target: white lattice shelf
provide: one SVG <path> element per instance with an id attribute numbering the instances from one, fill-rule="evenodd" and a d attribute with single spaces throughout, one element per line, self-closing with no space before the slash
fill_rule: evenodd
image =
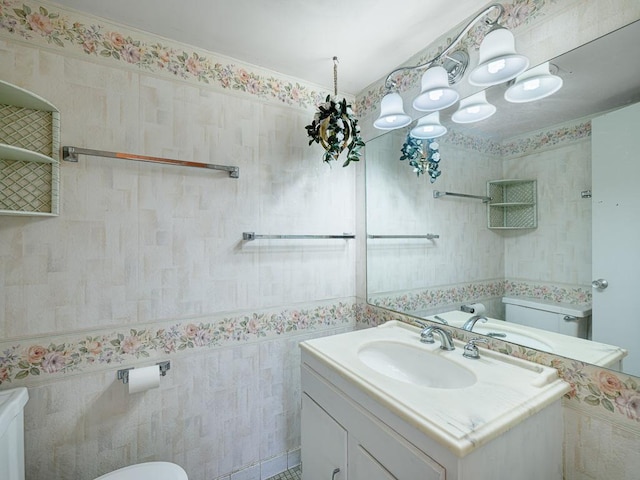
<path id="1" fill-rule="evenodd" d="M 488 204 L 488 229 L 531 229 L 537 227 L 537 180 L 496 180 L 487 182 L 487 194 L 491 199 Z"/>
<path id="2" fill-rule="evenodd" d="M 59 212 L 59 174 L 60 118 L 58 110 L 51 103 L 35 94 L 19 87 L 0 81 L 0 215 L 11 215 L 57 216 Z"/>

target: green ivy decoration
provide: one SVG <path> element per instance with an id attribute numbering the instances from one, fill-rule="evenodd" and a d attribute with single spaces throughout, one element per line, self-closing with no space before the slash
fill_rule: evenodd
<path id="1" fill-rule="evenodd" d="M 350 104 L 346 103 L 346 98 L 336 102 L 329 94 L 324 104 L 319 105 L 311 124 L 306 126 L 307 134 L 310 138 L 309 144 L 318 143 L 326 150 L 322 160 L 328 164 L 332 161 L 337 160 L 342 152 L 347 148 L 347 158 L 343 165 L 345 168 L 351 161 L 359 161 L 361 154 L 361 149 L 365 144 L 360 136 L 360 130 L 357 119 L 354 114 Z M 337 85 L 337 57 L 333 57 L 334 65 L 334 97 L 338 96 Z"/>
<path id="2" fill-rule="evenodd" d="M 418 177 L 422 174 L 428 174 L 430 178 L 430 182 L 434 183 L 441 174 L 439 167 L 440 156 L 439 149 L 439 145 L 434 139 L 428 139 L 424 140 L 412 137 L 411 135 L 408 135 L 401 149 L 402 156 L 400 157 L 400 161 L 409 160 L 409 165 L 413 167 L 413 171 Z"/>
<path id="3" fill-rule="evenodd" d="M 323 161 L 327 163 L 338 159 L 343 150 L 347 147 L 347 158 L 343 165 L 345 168 L 351 161 L 359 161 L 361 150 L 365 145 L 360 135 L 360 129 L 357 120 L 353 114 L 351 106 L 344 100 L 337 102 L 327 96 L 326 102 L 319 106 L 311 124 L 305 127 L 310 138 L 309 145 L 313 143 L 320 143 L 325 150 Z"/>

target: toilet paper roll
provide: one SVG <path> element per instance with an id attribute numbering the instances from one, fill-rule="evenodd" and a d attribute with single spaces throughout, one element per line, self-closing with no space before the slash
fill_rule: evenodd
<path id="1" fill-rule="evenodd" d="M 160 383 L 160 369 L 159 365 L 140 368 L 136 368 L 129 371 L 129 380 L 128 382 L 130 394 L 142 392 L 150 389 L 159 387 Z"/>
<path id="2" fill-rule="evenodd" d="M 470 304 L 468 305 L 469 309 L 468 312 L 475 315 L 483 315 L 486 311 L 486 310 L 485 306 L 481 303 L 473 303 L 475 304 Z"/>

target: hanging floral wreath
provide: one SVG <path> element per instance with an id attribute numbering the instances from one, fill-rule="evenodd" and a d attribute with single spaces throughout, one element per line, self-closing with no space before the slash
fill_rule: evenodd
<path id="1" fill-rule="evenodd" d="M 338 159 L 342 152 L 347 148 L 347 157 L 342 167 L 346 167 L 351 161 L 359 161 L 361 154 L 361 148 L 365 146 L 360 134 L 360 130 L 357 119 L 354 114 L 350 104 L 346 103 L 346 98 L 336 102 L 329 94 L 324 104 L 319 105 L 311 124 L 306 126 L 307 134 L 310 138 L 309 144 L 318 143 L 326 150 L 322 160 L 327 163 Z M 337 96 L 337 57 L 334 57 L 334 96 Z"/>
<path id="2" fill-rule="evenodd" d="M 413 171 L 418 177 L 422 174 L 428 174 L 430 178 L 430 182 L 434 183 L 441 174 L 439 167 L 440 156 L 439 149 L 439 145 L 434 139 L 428 139 L 424 140 L 412 137 L 411 135 L 408 135 L 401 149 L 402 156 L 400 157 L 400 161 L 409 160 L 409 165 L 413 167 Z"/>

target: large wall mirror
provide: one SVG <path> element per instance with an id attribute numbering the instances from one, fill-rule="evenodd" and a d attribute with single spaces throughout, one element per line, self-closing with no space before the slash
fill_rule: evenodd
<path id="1" fill-rule="evenodd" d="M 640 51 L 635 47 L 640 41 L 640 20 L 550 61 L 552 70 L 564 80 L 562 89 L 551 96 L 535 102 L 516 104 L 503 100 L 505 85 L 488 88 L 485 98 L 498 107 L 495 116 L 464 127 L 449 120 L 456 107 L 441 112 L 441 121 L 450 131 L 438 139 L 441 176 L 432 184 L 427 174 L 418 176 L 407 161 L 399 161 L 408 130 L 394 130 L 371 140 L 366 144 L 367 294 L 370 304 L 425 318 L 460 308 L 460 300 L 483 302 L 489 317 L 505 320 L 504 297 L 509 293 L 563 303 L 590 313 L 593 305 L 592 331 L 585 332 L 585 345 L 607 344 L 629 351 L 622 364 L 624 372 L 640 377 L 640 348 L 627 338 L 640 338 L 639 322 L 629 322 L 628 329 L 616 330 L 612 338 L 594 338 L 597 324 L 628 315 L 618 310 L 597 308 L 598 294 L 591 282 L 602 275 L 595 270 L 597 251 L 609 249 L 594 237 L 599 228 L 592 221 L 598 199 L 588 197 L 597 180 L 606 177 L 607 166 L 603 157 L 593 158 L 592 119 L 640 102 Z M 488 195 L 488 181 L 525 178 L 536 181 L 536 228 L 488 229 L 490 208 L 481 198 L 448 196 L 434 197 L 434 191 L 451 192 L 480 197 Z M 640 234 L 637 212 L 635 218 L 629 216 L 626 231 L 606 231 L 609 239 Z M 619 258 L 625 265 L 621 270 L 639 271 L 638 259 L 622 250 Z M 553 349 L 553 353 L 572 358 L 572 350 Z M 636 281 L 627 287 L 640 289 L 640 276 L 634 273 Z M 640 169 L 635 165 L 635 173 L 627 174 L 640 179 Z M 617 185 L 608 185 L 614 193 Z M 631 195 L 640 198 L 635 189 Z"/>

